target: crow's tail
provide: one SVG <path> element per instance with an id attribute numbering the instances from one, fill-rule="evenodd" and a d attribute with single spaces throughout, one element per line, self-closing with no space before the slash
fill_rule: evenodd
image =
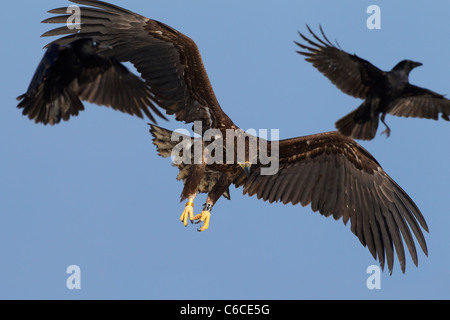
<path id="1" fill-rule="evenodd" d="M 378 114 L 374 115 L 370 115 L 370 108 L 367 108 L 364 103 L 361 106 L 339 120 L 335 124 L 335 125 L 339 132 L 354 139 L 371 140 L 375 137 L 378 126 L 379 119 Z"/>

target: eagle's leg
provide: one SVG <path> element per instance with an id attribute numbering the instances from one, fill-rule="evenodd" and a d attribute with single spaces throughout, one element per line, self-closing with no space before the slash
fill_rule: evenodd
<path id="1" fill-rule="evenodd" d="M 198 223 L 203 222 L 203 224 L 198 231 L 201 232 L 206 230 L 209 228 L 209 224 L 211 213 L 211 212 L 213 205 L 209 203 L 205 203 L 203 207 L 203 209 L 201 213 L 196 215 L 193 219 L 195 220 L 199 220 L 195 223 Z"/>
<path id="2" fill-rule="evenodd" d="M 386 128 L 381 134 L 386 134 L 388 138 L 390 135 L 390 133 L 391 131 L 389 127 L 384 120 L 385 119 L 385 115 L 387 114 L 383 113 L 382 112 L 381 119 L 382 123 L 384 124 Z"/>
<path id="3" fill-rule="evenodd" d="M 211 211 L 213 207 L 219 198 L 228 190 L 232 182 L 235 178 L 237 174 L 240 174 L 240 170 L 234 174 L 226 174 L 224 173 L 212 188 L 207 197 L 206 203 L 204 204 L 203 211 L 199 214 L 194 217 L 194 220 L 198 220 L 197 223 L 204 222 L 203 226 L 197 231 L 204 231 L 208 229 L 211 215 Z"/>
<path id="4" fill-rule="evenodd" d="M 192 196 L 191 196 L 186 204 L 183 212 L 181 216 L 180 215 L 180 219 L 183 223 L 185 227 L 187 226 L 187 222 L 188 216 L 191 223 L 192 223 L 194 219 L 193 208 L 194 202 L 193 202 L 196 196 L 196 194 Z"/>
<path id="5" fill-rule="evenodd" d="M 204 162 L 200 164 L 195 164 L 190 167 L 188 176 L 185 183 L 181 196 L 181 200 L 189 199 L 184 208 L 182 215 L 180 216 L 180 220 L 183 222 L 184 226 L 187 226 L 187 218 L 189 217 L 190 221 L 192 222 L 194 218 L 193 211 L 193 202 L 198 192 L 198 187 L 200 183 L 203 176 L 206 165 Z"/>

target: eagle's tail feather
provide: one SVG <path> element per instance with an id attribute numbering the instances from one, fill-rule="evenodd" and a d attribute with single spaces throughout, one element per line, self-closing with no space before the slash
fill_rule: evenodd
<path id="1" fill-rule="evenodd" d="M 157 148 L 158 154 L 163 157 L 166 158 L 170 156 L 174 147 L 180 142 L 178 141 L 172 141 L 172 137 L 173 131 L 168 130 L 149 123 L 150 127 L 150 132 L 153 137 L 153 142 Z"/>

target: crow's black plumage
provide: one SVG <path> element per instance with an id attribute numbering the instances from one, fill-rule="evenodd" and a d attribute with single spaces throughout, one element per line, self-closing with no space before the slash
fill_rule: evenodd
<path id="1" fill-rule="evenodd" d="M 313 37 L 314 41 L 299 33 L 302 38 L 308 45 L 296 42 L 296 44 L 306 51 L 296 51 L 307 57 L 306 59 L 342 91 L 347 94 L 365 100 L 357 109 L 336 122 L 336 127 L 342 134 L 357 139 L 370 140 L 374 138 L 377 130 L 380 114 L 382 122 L 387 126 L 385 132 L 389 137 L 390 131 L 384 120 L 386 113 L 398 116 L 425 118 L 437 120 L 440 113 L 444 120 L 449 121 L 450 109 L 450 101 L 442 95 L 426 89 L 410 84 L 408 78 L 412 69 L 423 64 L 409 60 L 400 61 L 390 72 L 382 71 L 367 61 L 355 55 L 350 54 L 333 45 L 327 38 L 320 27 L 323 39 L 320 38 L 307 27 Z"/>
<path id="2" fill-rule="evenodd" d="M 54 125 L 62 120 L 67 120 L 72 116 L 78 115 L 79 111 L 84 110 L 84 106 L 80 100 L 84 100 L 101 105 L 109 106 L 113 108 L 142 118 L 144 113 L 149 119 L 156 122 L 149 109 L 153 110 L 158 116 L 165 118 L 151 102 L 151 93 L 145 82 L 131 72 L 117 60 L 101 53 L 103 49 L 108 51 L 108 47 L 90 38 L 83 38 L 64 45 L 52 44 L 45 53 L 32 79 L 27 92 L 17 98 L 20 102 L 17 107 L 23 109 L 23 114 L 39 123 Z"/>

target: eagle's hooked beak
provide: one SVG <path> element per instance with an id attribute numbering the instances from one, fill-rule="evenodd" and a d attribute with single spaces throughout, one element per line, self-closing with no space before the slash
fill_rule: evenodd
<path id="1" fill-rule="evenodd" d="M 251 172 L 251 166 L 252 164 L 248 161 L 247 161 L 243 163 L 239 163 L 239 164 L 244 171 L 247 177 L 249 177 Z"/>

